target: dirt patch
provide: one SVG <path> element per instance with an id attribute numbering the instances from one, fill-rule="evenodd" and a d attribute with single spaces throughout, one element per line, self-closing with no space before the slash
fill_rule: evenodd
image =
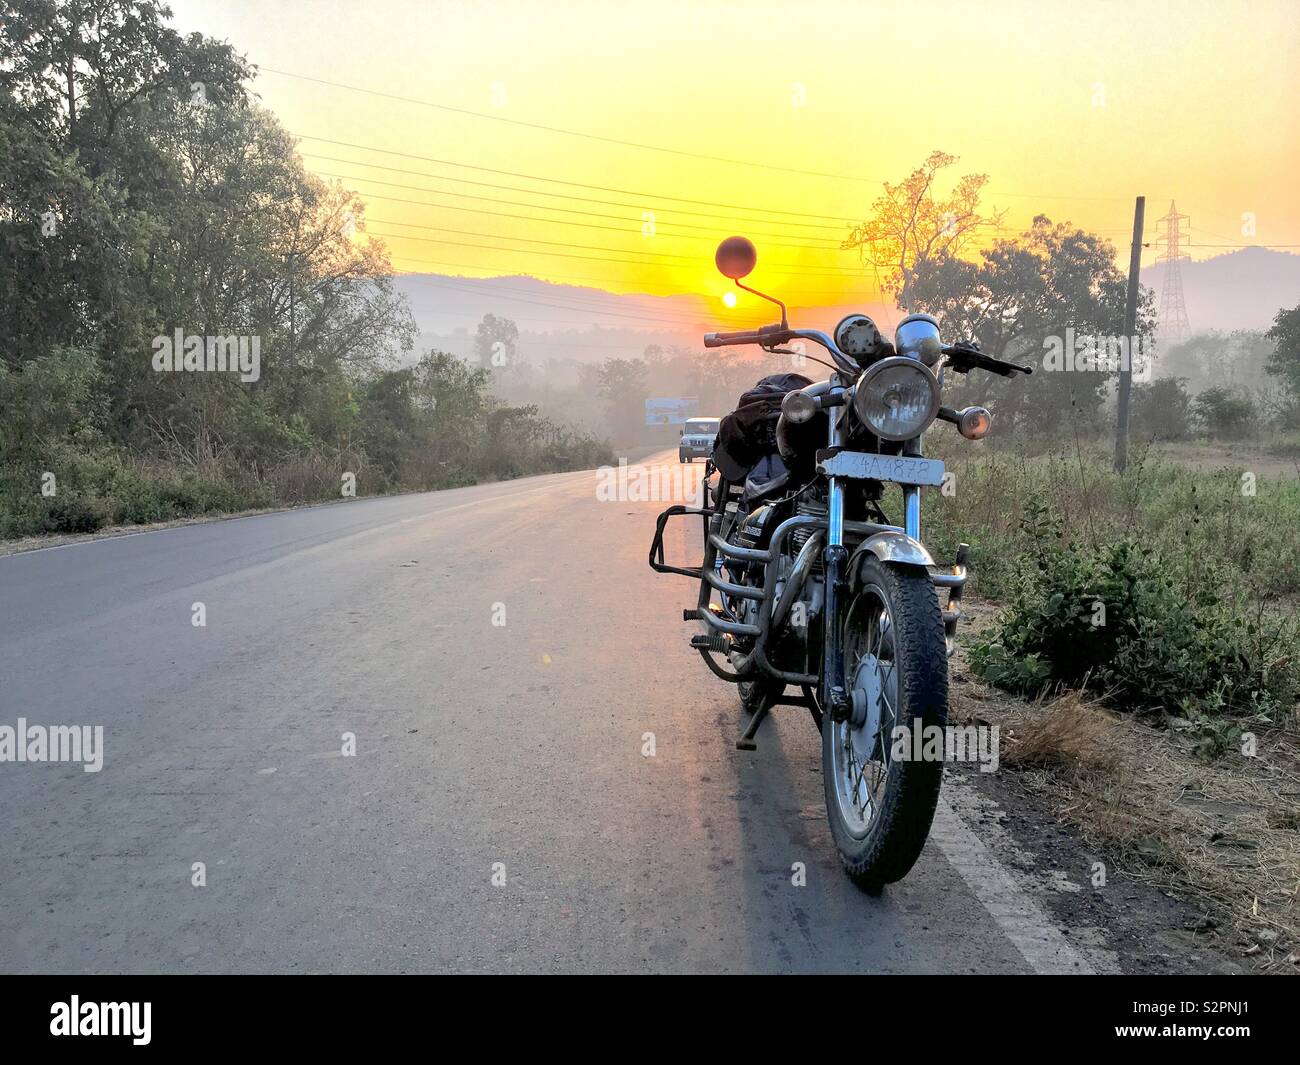
<path id="1" fill-rule="evenodd" d="M 999 772 L 965 774 L 983 792 L 1024 819 L 1017 834 L 1028 833 L 1027 848 L 1062 845 L 1052 829 L 1069 825 L 1075 844 L 1074 879 L 1123 926 L 1128 901 L 1137 935 L 1143 926 L 1171 951 L 1201 946 L 1226 953 L 1251 971 L 1300 973 L 1300 746 L 1295 729 L 1257 728 L 1252 739 L 1235 735 L 1217 758 L 1205 757 L 1205 737 L 1197 726 L 1176 720 L 1163 728 L 1140 722 L 1073 693 L 1036 703 L 1018 700 L 972 679 L 961 646 L 953 662 L 952 713 L 956 722 L 998 725 L 1001 737 Z M 966 640 L 992 621 L 997 611 L 991 604 L 965 600 Z M 1151 911 L 1151 898 L 1124 900 L 1122 895 L 1143 886 L 1186 907 Z M 1099 871 L 1078 869 L 1078 862 L 1092 855 L 1106 884 L 1123 883 L 1118 892 L 1091 884 Z M 1021 815 L 1026 797 L 1035 801 L 1031 810 Z"/>
<path id="2" fill-rule="evenodd" d="M 1152 454 L 1167 462 L 1202 471 L 1212 472 L 1226 467 L 1251 471 L 1258 476 L 1274 478 L 1300 478 L 1300 451 L 1292 448 L 1233 441 L 1217 443 L 1203 443 L 1181 442 L 1177 444 L 1157 445 L 1153 447 Z"/>

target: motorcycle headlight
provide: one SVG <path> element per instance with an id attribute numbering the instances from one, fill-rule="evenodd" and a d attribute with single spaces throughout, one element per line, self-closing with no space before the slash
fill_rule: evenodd
<path id="1" fill-rule="evenodd" d="M 936 417 L 940 404 L 939 385 L 932 371 L 917 359 L 901 356 L 894 356 L 876 362 L 863 372 L 857 383 L 853 405 L 860 419 L 883 441 L 904 441 L 920 435 Z"/>

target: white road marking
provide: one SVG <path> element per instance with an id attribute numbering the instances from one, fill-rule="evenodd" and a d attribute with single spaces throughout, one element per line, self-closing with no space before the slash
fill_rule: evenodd
<path id="1" fill-rule="evenodd" d="M 1038 905 L 1020 888 L 1012 874 L 1008 872 L 950 804 L 946 795 L 941 796 L 929 836 L 1036 974 L 1043 975 L 1077 974 L 1096 975 L 1096 969 L 1070 943 Z M 946 794 L 955 784 L 948 779 L 943 786 Z"/>

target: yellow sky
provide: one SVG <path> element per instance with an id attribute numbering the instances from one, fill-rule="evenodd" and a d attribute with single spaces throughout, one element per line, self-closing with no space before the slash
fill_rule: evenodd
<path id="1" fill-rule="evenodd" d="M 1209 245 L 1251 243 L 1300 246 L 1300 93 L 1300 25 L 1295 0 L 1245 2 L 1046 0 L 1035 2 L 708 3 L 535 1 L 437 4 L 412 0 L 171 0 L 177 27 L 226 39 L 262 67 L 507 119 L 610 138 L 577 137 L 264 72 L 255 88 L 293 134 L 311 138 L 299 146 L 316 172 L 342 176 L 368 199 L 369 231 L 384 234 L 398 269 L 479 276 L 521 273 L 621 292 L 697 293 L 717 308 L 719 323 L 771 318 L 748 296 L 731 312 L 719 303 L 726 284 L 712 269 L 712 248 L 718 236 L 747 231 L 761 248 L 755 282 L 804 307 L 874 301 L 877 294 L 852 253 L 833 247 L 846 219 L 861 218 L 884 180 L 898 180 L 936 147 L 962 157 L 955 171 L 990 174 L 986 206 L 1008 210 L 1007 225 L 1020 228 L 1037 212 L 1085 226 L 1126 245 L 1135 194 L 1148 196 L 1148 220 L 1161 217 L 1172 198 L 1191 219 L 1195 259 L 1233 250 Z M 680 154 L 627 146 L 610 140 L 671 148 Z M 1249 214 L 1256 234 L 1242 235 Z"/>

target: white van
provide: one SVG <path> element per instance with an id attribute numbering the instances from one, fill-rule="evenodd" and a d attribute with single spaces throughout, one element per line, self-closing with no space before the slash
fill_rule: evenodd
<path id="1" fill-rule="evenodd" d="M 708 458 L 712 453 L 719 427 L 720 417 L 696 417 L 687 420 L 681 434 L 679 449 L 679 463 L 691 463 L 695 457 Z"/>

